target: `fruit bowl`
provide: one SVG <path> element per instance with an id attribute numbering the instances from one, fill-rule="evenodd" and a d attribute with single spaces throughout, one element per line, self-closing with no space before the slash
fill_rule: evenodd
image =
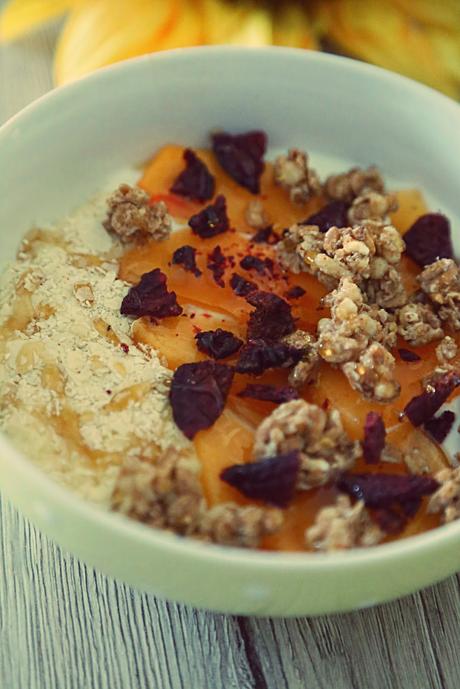
<path id="1" fill-rule="evenodd" d="M 425 192 L 433 210 L 442 210 L 455 222 L 460 216 L 457 182 L 460 171 L 459 106 L 435 92 L 396 75 L 343 58 L 288 49 L 250 49 L 218 47 L 181 50 L 136 59 L 106 69 L 56 91 L 32 104 L 0 129 L 0 192 L 3 200 L 0 209 L 2 261 L 13 258 L 21 237 L 31 227 L 58 220 L 100 189 L 116 170 L 144 161 L 147 153 L 167 142 L 183 142 L 193 146 L 203 145 L 210 130 L 220 128 L 238 132 L 257 127 L 267 131 L 273 150 L 303 145 L 317 159 L 360 165 L 378 164 L 384 175 L 397 185 L 419 187 Z M 140 589 L 197 606 L 230 613 L 285 616 L 328 613 L 364 607 L 405 594 L 439 580 L 460 568 L 460 523 L 454 523 L 414 537 L 366 549 L 330 554 L 248 551 L 204 544 L 155 530 L 92 506 L 53 482 L 4 438 L 0 438 L 0 490 L 36 525 L 66 549 L 102 571 Z M 458 232 L 455 248 L 460 251 Z"/>

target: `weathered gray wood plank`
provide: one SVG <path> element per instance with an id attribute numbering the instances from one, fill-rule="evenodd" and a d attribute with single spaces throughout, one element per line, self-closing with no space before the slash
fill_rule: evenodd
<path id="1" fill-rule="evenodd" d="M 304 689 L 458 689 L 460 685 L 460 598 L 458 581 L 455 577 L 422 593 L 391 604 L 353 614 L 301 620 L 250 620 L 194 611 L 189 608 L 156 600 L 153 596 L 142 595 L 99 574 L 58 549 L 34 529 L 10 505 L 2 503 L 0 513 L 0 688 L 19 689 Z M 48 29 L 12 46 L 0 46 L 0 122 L 51 87 L 50 69 L 54 32 Z"/>

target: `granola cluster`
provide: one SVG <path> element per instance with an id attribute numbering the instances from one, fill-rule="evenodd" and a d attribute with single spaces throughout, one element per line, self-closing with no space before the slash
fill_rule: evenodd
<path id="1" fill-rule="evenodd" d="M 442 338 L 444 333 L 441 324 L 440 320 L 429 303 L 413 301 L 401 307 L 397 312 L 398 332 L 410 345 L 419 346 Z"/>
<path id="2" fill-rule="evenodd" d="M 358 286 L 348 278 L 343 278 L 336 289 L 325 298 L 325 303 L 331 307 L 331 318 L 321 319 L 318 324 L 318 350 L 321 357 L 330 364 L 339 365 L 353 387 L 361 392 L 364 397 L 381 402 L 387 402 L 397 397 L 400 391 L 399 385 L 394 378 L 395 359 L 388 350 L 396 345 L 396 325 L 393 315 L 376 306 L 370 306 L 364 302 L 364 296 Z"/>
<path id="3" fill-rule="evenodd" d="M 117 235 L 121 242 L 126 243 L 146 239 L 163 240 L 169 236 L 172 226 L 172 219 L 168 212 L 166 204 L 162 201 L 151 204 L 148 194 L 139 187 L 133 187 L 127 184 L 121 184 L 117 190 L 110 196 L 107 202 L 108 206 L 108 214 L 104 224 L 105 229 Z"/>
<path id="4" fill-rule="evenodd" d="M 340 415 L 336 410 L 328 411 L 300 399 L 282 404 L 263 420 L 256 431 L 253 451 L 256 459 L 285 454 L 294 450 L 300 450 L 300 467 L 297 482 L 297 489 L 304 490 L 325 484 L 342 472 L 352 467 L 360 453 L 359 444 L 350 440 L 343 428 Z"/>
<path id="5" fill-rule="evenodd" d="M 347 172 L 329 176 L 326 180 L 324 187 L 325 192 L 329 198 L 346 202 L 351 203 L 358 197 L 370 192 L 384 193 L 385 187 L 382 176 L 376 167 L 371 166 L 366 169 L 358 168 L 353 168 Z"/>
<path id="6" fill-rule="evenodd" d="M 440 513 L 443 523 L 448 523 L 460 518 L 460 468 L 452 469 L 446 468 L 436 474 L 435 478 L 441 484 L 437 491 L 431 496 L 428 506 L 428 512 L 433 513 Z"/>
<path id="7" fill-rule="evenodd" d="M 302 204 L 308 201 L 314 195 L 321 193 L 321 184 L 317 174 L 309 165 L 308 155 L 304 152 L 298 149 L 290 149 L 287 155 L 281 155 L 275 160 L 274 167 L 274 175 L 275 183 L 288 191 L 291 201 L 296 204 Z"/>
<path id="8" fill-rule="evenodd" d="M 454 330 L 460 330 L 460 266 L 452 259 L 443 258 L 427 266 L 417 278 L 423 292 L 436 308 L 439 318 L 448 326 Z"/>
<path id="9" fill-rule="evenodd" d="M 302 358 L 291 370 L 288 377 L 289 384 L 296 388 L 299 388 L 306 384 L 314 382 L 318 372 L 320 360 L 318 349 L 318 344 L 316 338 L 308 332 L 301 330 L 296 330 L 295 332 L 282 338 L 282 342 L 303 351 Z"/>
<path id="10" fill-rule="evenodd" d="M 384 534 L 381 530 L 372 520 L 362 500 L 358 500 L 353 506 L 348 496 L 340 495 L 334 505 L 322 508 L 318 513 L 314 524 L 306 530 L 305 537 L 307 545 L 319 551 L 331 551 L 347 549 L 358 547 L 369 547 L 377 544 L 384 538 Z"/>
<path id="11" fill-rule="evenodd" d="M 173 449 L 166 451 L 153 463 L 137 457 L 127 457 L 121 469 L 112 497 L 112 508 L 115 510 L 151 526 L 170 529 L 184 535 L 193 533 L 197 528 L 204 506 L 202 491 L 199 479 L 199 464 L 191 458 L 182 455 Z"/>
<path id="12" fill-rule="evenodd" d="M 279 261 L 286 268 L 296 272 L 308 272 L 312 274 L 330 289 L 333 289 L 342 278 L 348 277 L 361 287 L 369 302 L 385 308 L 394 308 L 406 303 L 407 297 L 398 267 L 405 244 L 394 227 L 380 221 L 370 220 L 361 224 L 342 228 L 332 227 L 323 235 L 317 226 L 295 224 L 287 230 L 277 248 Z"/>

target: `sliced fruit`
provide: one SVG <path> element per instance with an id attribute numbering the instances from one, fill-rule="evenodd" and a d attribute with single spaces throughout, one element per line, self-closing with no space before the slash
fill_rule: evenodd
<path id="1" fill-rule="evenodd" d="M 409 229 L 418 218 L 428 212 L 428 207 L 422 193 L 416 189 L 406 189 L 395 192 L 398 200 L 399 206 L 397 211 L 391 214 L 391 220 L 394 226 L 403 234 Z"/>
<path id="2" fill-rule="evenodd" d="M 237 491 L 220 479 L 220 474 L 223 469 L 232 464 L 246 462 L 251 458 L 254 433 L 254 428 L 248 422 L 227 407 L 221 416 L 211 428 L 199 432 L 194 440 L 195 448 L 202 465 L 202 480 L 205 496 L 211 506 L 228 501 L 233 501 L 243 504 L 250 504 L 248 500 Z"/>

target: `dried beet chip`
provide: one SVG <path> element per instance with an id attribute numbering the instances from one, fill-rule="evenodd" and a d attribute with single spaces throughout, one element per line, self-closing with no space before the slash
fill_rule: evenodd
<path id="1" fill-rule="evenodd" d="M 444 441 L 449 434 L 455 421 L 456 417 L 455 412 L 447 410 L 437 417 L 435 417 L 424 423 L 424 428 L 434 440 L 440 444 Z"/>
<path id="2" fill-rule="evenodd" d="M 226 209 L 226 201 L 224 195 L 218 195 L 213 203 L 207 206 L 201 211 L 190 218 L 188 223 L 194 233 L 198 235 L 202 238 L 210 238 L 215 236 L 228 230 L 229 226 L 229 222 Z"/>
<path id="3" fill-rule="evenodd" d="M 391 535 L 395 535 L 401 532 L 405 527 L 407 523 L 407 516 L 400 511 L 393 509 L 380 508 L 380 509 L 375 510 L 372 516 L 374 520 L 383 531 Z"/>
<path id="4" fill-rule="evenodd" d="M 252 282 L 247 280 L 238 274 L 234 272 L 230 281 L 230 285 L 234 292 L 238 296 L 246 296 L 252 292 L 257 291 L 257 285 Z"/>
<path id="5" fill-rule="evenodd" d="M 293 366 L 300 361 L 304 353 L 304 351 L 283 343 L 277 342 L 269 344 L 262 340 L 252 340 L 240 350 L 240 354 L 236 366 L 236 372 L 257 375 L 258 375 L 271 368 L 284 368 Z"/>
<path id="6" fill-rule="evenodd" d="M 297 285 L 292 287 L 285 293 L 286 298 L 291 299 L 296 299 L 301 297 L 306 294 L 306 290 L 300 286 Z"/>
<path id="7" fill-rule="evenodd" d="M 414 502 L 423 496 L 432 494 L 439 486 L 438 482 L 431 477 L 418 475 L 376 474 L 343 474 L 339 479 L 337 485 L 338 489 L 359 500 L 363 500 L 368 507 L 383 508 L 390 508 L 408 505 L 410 512 L 413 508 Z"/>
<path id="8" fill-rule="evenodd" d="M 399 355 L 401 359 L 402 360 L 406 362 L 417 362 L 421 360 L 421 358 L 417 353 L 407 349 L 403 348 L 399 348 L 398 351 Z"/>
<path id="9" fill-rule="evenodd" d="M 230 332 L 219 328 L 213 331 L 203 331 L 196 334 L 195 339 L 199 350 L 215 359 L 222 359 L 236 353 L 243 346 L 243 341 Z"/>
<path id="10" fill-rule="evenodd" d="M 226 285 L 222 279 L 225 271 L 227 260 L 226 262 L 226 258 L 222 252 L 221 248 L 218 244 L 214 249 L 208 256 L 208 260 L 207 267 L 212 273 L 214 280 L 220 287 L 224 287 Z"/>
<path id="11" fill-rule="evenodd" d="M 379 463 L 380 457 L 385 445 L 386 430 L 382 418 L 378 413 L 372 411 L 367 414 L 364 427 L 364 438 L 362 444 L 364 458 L 367 464 Z"/>
<path id="12" fill-rule="evenodd" d="M 253 243 L 266 243 L 271 245 L 275 244 L 279 241 L 280 237 L 274 231 L 271 225 L 266 227 L 259 230 L 252 236 L 250 241 Z"/>
<path id="13" fill-rule="evenodd" d="M 415 261 L 418 265 L 423 267 L 432 263 L 441 258 L 454 258 L 451 234 L 451 230 L 449 221 L 444 215 L 437 213 L 428 213 L 418 218 L 408 231 L 404 234 L 403 238 L 406 244 L 406 254 Z"/>
<path id="14" fill-rule="evenodd" d="M 149 316 L 155 319 L 173 316 L 179 316 L 182 312 L 182 308 L 177 302 L 177 298 L 175 292 L 168 292 L 167 287 L 167 280 L 166 275 L 159 269 L 157 268 L 142 275 L 139 283 L 135 286 L 131 287 L 121 303 L 120 314 L 138 317 Z"/>
<path id="15" fill-rule="evenodd" d="M 183 157 L 187 167 L 178 175 L 170 189 L 171 192 L 198 201 L 203 202 L 212 198 L 214 194 L 215 186 L 215 179 L 208 169 L 204 162 L 197 156 L 193 150 L 188 148 L 184 152 Z"/>
<path id="16" fill-rule="evenodd" d="M 277 387 L 273 385 L 253 384 L 248 384 L 245 388 L 238 393 L 240 397 L 272 402 L 278 404 L 290 401 L 299 398 L 298 390 L 289 386 Z"/>
<path id="17" fill-rule="evenodd" d="M 173 414 L 174 421 L 187 438 L 192 439 L 198 431 L 211 427 L 222 413 L 232 382 L 234 373 L 231 367 L 208 360 L 203 362 L 184 364 L 179 366 L 173 375 L 169 396 Z"/>
<path id="18" fill-rule="evenodd" d="M 258 194 L 260 190 L 260 179 L 265 166 L 263 160 L 267 143 L 267 135 L 262 131 L 251 131 L 243 134 L 233 135 L 223 132 L 212 135 L 212 147 L 215 155 L 222 168 L 239 184 L 254 194 Z"/>
<path id="19" fill-rule="evenodd" d="M 276 341 L 295 330 L 295 322 L 291 312 L 291 307 L 286 301 L 274 294 L 262 291 L 258 291 L 248 295 L 246 299 L 250 305 L 257 307 L 250 313 L 247 332 L 248 338 L 252 340 L 260 339 L 268 341 Z"/>
<path id="20" fill-rule="evenodd" d="M 184 245 L 174 251 L 172 259 L 172 263 L 180 265 L 187 271 L 192 272 L 197 278 L 203 273 L 198 268 L 196 264 L 196 248 L 189 245 Z"/>
<path id="21" fill-rule="evenodd" d="M 262 259 L 256 256 L 252 255 L 248 255 L 241 259 L 239 266 L 245 270 L 254 270 L 258 273 L 262 275 L 269 273 L 273 273 L 274 264 L 273 260 L 268 257 Z"/>
<path id="22" fill-rule="evenodd" d="M 310 216 L 302 222 L 302 224 L 309 225 L 314 225 L 318 226 L 320 231 L 324 233 L 328 231 L 331 227 L 335 226 L 339 228 L 345 227 L 349 225 L 348 218 L 348 213 L 349 205 L 341 201 L 332 201 L 319 210 L 320 211 Z"/>
<path id="23" fill-rule="evenodd" d="M 455 388 L 460 385 L 460 376 L 455 372 L 449 372 L 444 375 L 420 395 L 414 397 L 405 407 L 404 412 L 414 426 L 417 427 L 429 421 L 448 398 Z"/>
<path id="24" fill-rule="evenodd" d="M 300 462 L 299 451 L 294 451 L 281 455 L 264 458 L 259 461 L 245 464 L 237 464 L 224 469 L 220 475 L 221 479 L 238 490 L 244 495 L 250 498 L 263 501 L 269 504 L 282 508 L 286 507 L 294 497 Z"/>

